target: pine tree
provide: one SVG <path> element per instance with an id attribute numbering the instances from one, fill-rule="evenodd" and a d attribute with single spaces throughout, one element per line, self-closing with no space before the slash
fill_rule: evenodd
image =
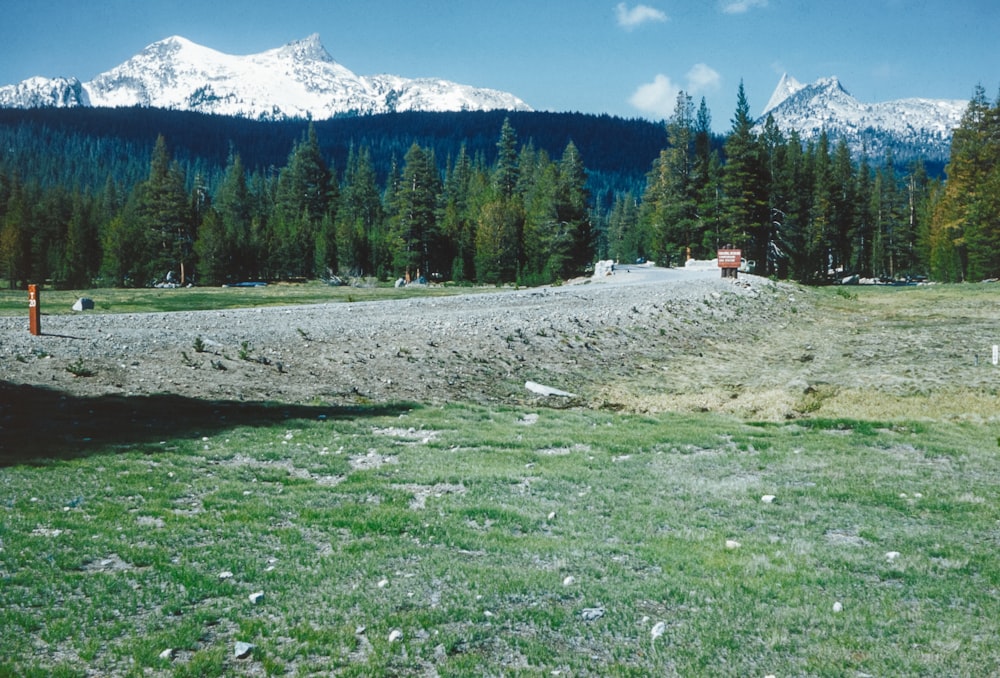
<path id="1" fill-rule="evenodd" d="M 369 148 L 365 147 L 357 151 L 353 150 L 349 156 L 340 193 L 340 203 L 337 213 L 336 225 L 338 261 L 341 273 L 348 275 L 374 275 L 377 268 L 374 255 L 378 242 L 382 240 L 383 210 Z"/>
<path id="2" fill-rule="evenodd" d="M 258 269 L 256 252 L 253 241 L 252 230 L 254 206 L 241 156 L 236 153 L 231 155 L 222 181 L 214 200 L 218 231 L 214 231 L 215 223 L 205 238 L 199 229 L 199 240 L 206 240 L 201 249 L 208 250 L 215 261 L 213 282 L 235 282 L 252 278 Z"/>
<path id="3" fill-rule="evenodd" d="M 178 164 L 170 158 L 164 137 L 160 134 L 155 144 L 148 179 L 137 187 L 136 216 L 148 231 L 150 250 L 143 258 L 148 264 L 145 274 L 159 280 L 163 280 L 172 274 L 177 275 L 177 281 L 184 283 L 186 276 L 186 265 L 190 264 L 190 259 L 193 242 L 188 198 L 185 188 L 185 177 Z M 137 284 L 145 284 L 148 280 L 136 280 Z"/>
<path id="4" fill-rule="evenodd" d="M 725 191 L 723 207 L 725 223 L 723 236 L 727 243 L 744 249 L 744 257 L 758 264 L 758 274 L 772 273 L 767 263 L 770 246 L 766 180 L 759 141 L 753 129 L 754 122 L 750 115 L 750 108 L 741 80 L 737 96 L 737 107 L 732 123 L 732 128 L 725 142 L 725 152 L 726 158 L 723 183 Z"/>
<path id="5" fill-rule="evenodd" d="M 473 167 L 464 143 L 460 147 L 458 156 L 448 172 L 444 183 L 439 216 L 439 222 L 442 234 L 449 244 L 452 258 L 450 276 L 453 281 L 467 281 L 474 270 L 474 220 L 470 212 L 472 198 Z"/>
<path id="6" fill-rule="evenodd" d="M 558 239 L 550 244 L 550 251 L 554 253 L 562 248 L 562 240 L 566 242 L 565 260 L 557 270 L 554 262 L 551 267 L 560 277 L 565 278 L 582 273 L 588 264 L 593 261 L 594 252 L 593 233 L 588 209 L 589 195 L 587 188 L 587 172 L 576 145 L 570 140 L 563 152 L 558 168 L 558 174 L 556 198 L 556 219 L 560 226 Z"/>
<path id="7" fill-rule="evenodd" d="M 680 91 L 675 104 L 674 113 L 667 124 L 668 147 L 661 152 L 647 178 L 647 186 L 643 198 L 642 222 L 648 233 L 652 256 L 665 265 L 675 265 L 684 262 L 687 250 L 703 241 L 698 214 L 698 194 L 695 174 L 694 111 L 690 96 Z"/>
<path id="8" fill-rule="evenodd" d="M 315 126 L 310 123 L 306 136 L 292 151 L 287 166 L 280 171 L 275 199 L 274 232 L 276 248 L 271 250 L 271 269 L 281 277 L 311 277 L 316 273 L 315 254 L 317 236 L 330 208 L 332 183 L 331 174 L 320 152 Z"/>
<path id="9" fill-rule="evenodd" d="M 24 289 L 28 283 L 30 244 L 26 227 L 28 216 L 28 211 L 23 194 L 23 187 L 15 177 L 10 183 L 2 222 L 0 224 L 0 269 L 7 279 L 10 289 L 15 289 L 20 285 Z"/>
<path id="10" fill-rule="evenodd" d="M 518 164 L 517 139 L 515 130 L 511 124 L 509 118 L 505 118 L 501 130 L 497 145 L 498 157 L 494 174 L 494 181 L 500 196 L 505 199 L 513 198 L 518 182 L 519 175 Z"/>
<path id="11" fill-rule="evenodd" d="M 452 262 L 439 250 L 440 239 L 437 227 L 437 201 L 441 188 L 433 153 L 414 143 L 410 148 L 405 158 L 402 176 L 390 207 L 391 212 L 389 228 L 393 267 L 397 273 L 402 274 L 427 276 L 434 272 L 438 273 L 449 268 Z"/>
<path id="12" fill-rule="evenodd" d="M 982 192 L 986 186 L 991 164 L 991 144 L 990 107 L 982 87 L 977 86 L 959 126 L 953 133 L 950 161 L 946 169 L 948 179 L 945 190 L 933 212 L 931 231 L 929 239 L 931 274 L 934 279 L 946 282 L 965 280 L 970 275 L 974 279 L 979 272 L 980 265 L 973 251 L 980 244 L 980 234 L 983 230 Z M 970 255 L 975 263 L 970 268 Z"/>

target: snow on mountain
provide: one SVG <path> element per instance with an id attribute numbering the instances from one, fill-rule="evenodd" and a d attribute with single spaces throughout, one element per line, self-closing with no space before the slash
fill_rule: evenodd
<path id="1" fill-rule="evenodd" d="M 765 117 L 768 112 L 775 108 L 788 98 L 804 88 L 805 86 L 794 78 L 786 73 L 783 75 L 763 111 L 761 115 Z"/>
<path id="2" fill-rule="evenodd" d="M 76 78 L 57 78 L 31 77 L 18 84 L 0 87 L 0 107 L 30 108 L 35 107 L 54 107 L 63 108 L 84 105 L 88 105 L 89 98 L 83 87 L 82 83 Z"/>
<path id="3" fill-rule="evenodd" d="M 861 103 L 847 91 L 836 77 L 822 78 L 810 85 L 802 85 L 785 74 L 781 80 L 757 124 L 761 128 L 767 116 L 771 115 L 779 128 L 787 134 L 795 129 L 804 140 L 816 139 L 824 129 L 833 144 L 844 138 L 855 157 L 865 154 L 879 160 L 890 147 L 899 162 L 921 157 L 928 160 L 945 160 L 949 157 L 952 132 L 959 124 L 967 106 L 967 101 L 912 98 L 869 104 Z"/>
<path id="4" fill-rule="evenodd" d="M 382 113 L 395 111 L 518 110 L 532 110 L 525 102 L 509 93 L 434 79 L 409 79 L 391 75 L 359 76 L 331 58 L 316 34 L 272 50 L 246 56 L 228 55 L 176 36 L 151 44 L 129 60 L 83 84 L 75 79 L 32 78 L 16 85 L 0 87 L 0 106 L 21 108 L 45 106 L 155 107 L 263 119 L 305 118 L 324 119 L 339 115 Z"/>

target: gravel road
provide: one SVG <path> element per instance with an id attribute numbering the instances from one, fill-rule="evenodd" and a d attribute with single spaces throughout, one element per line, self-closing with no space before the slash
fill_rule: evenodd
<path id="1" fill-rule="evenodd" d="M 385 301 L 174 313 L 124 314 L 83 313 L 43 317 L 43 336 L 29 335 L 26 318 L 0 317 L 0 368 L 5 382 L 48 387 L 76 395 L 137 395 L 171 393 L 191 398 L 298 403 L 343 403 L 409 401 L 436 403 L 460 400 L 484 403 L 517 403 L 535 397 L 523 387 L 530 380 L 577 394 L 579 403 L 597 397 L 605 380 L 626 379 L 643 365 L 703 339 L 736 331 L 731 315 L 737 310 L 763 317 L 771 311 L 776 287 L 764 279 L 745 277 L 737 284 L 720 278 L 717 270 L 675 270 L 636 266 L 619 268 L 613 276 L 555 287 Z"/>

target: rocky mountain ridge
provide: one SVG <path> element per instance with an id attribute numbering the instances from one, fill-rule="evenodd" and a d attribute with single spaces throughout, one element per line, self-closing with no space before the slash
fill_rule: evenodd
<path id="1" fill-rule="evenodd" d="M 337 116 L 416 111 L 531 110 L 527 104 L 513 94 L 431 78 L 412 79 L 391 75 L 359 76 L 332 58 L 316 35 L 264 52 L 243 56 L 225 54 L 176 35 L 152 44 L 125 62 L 85 83 L 75 78 L 34 78 L 0 88 L 0 107 L 18 108 L 91 106 L 98 107 L 153 107 L 272 120 L 299 118 L 326 119 Z"/>
<path id="2" fill-rule="evenodd" d="M 846 90 L 837 77 L 822 78 L 807 86 L 785 73 L 780 81 L 758 121 L 758 129 L 762 129 L 767 117 L 772 116 L 778 127 L 787 134 L 794 130 L 805 140 L 815 140 L 825 130 L 833 145 L 844 138 L 855 157 L 865 154 L 870 158 L 881 159 L 890 148 L 896 160 L 907 160 L 918 157 L 928 160 L 945 160 L 949 157 L 952 132 L 959 125 L 968 101 L 911 98 L 868 104 L 859 101 Z"/>

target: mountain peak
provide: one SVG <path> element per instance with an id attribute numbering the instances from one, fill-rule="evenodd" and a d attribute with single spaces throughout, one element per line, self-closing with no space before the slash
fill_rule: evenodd
<path id="1" fill-rule="evenodd" d="M 842 85 L 838 77 L 834 75 L 829 77 L 818 79 L 813 87 L 830 91 L 847 94 L 849 96 L 851 95 Z"/>
<path id="2" fill-rule="evenodd" d="M 396 76 L 359 76 L 335 61 L 323 46 L 318 33 L 277 48 L 245 56 L 226 54 L 176 35 L 155 42 L 125 62 L 85 83 L 74 80 L 51 80 L 43 78 L 19 84 L 0 87 L 0 107 L 91 106 L 115 107 L 143 106 L 263 119 L 309 118 L 324 119 L 342 115 L 356 115 L 400 111 L 531 110 L 527 104 L 512 94 L 435 79 L 409 79 Z"/>
<path id="3" fill-rule="evenodd" d="M 958 126 L 965 107 L 965 102 L 948 100 L 903 100 L 864 104 L 851 95 L 836 76 L 820 78 L 810 85 L 803 85 L 785 74 L 757 124 L 762 124 L 768 114 L 785 134 L 795 130 L 804 141 L 814 139 L 824 132 L 832 142 L 843 138 L 856 158 L 866 154 L 875 157 L 882 155 L 887 147 L 892 147 L 896 158 L 902 160 L 917 157 L 934 160 L 948 157 L 952 129 Z"/>
<path id="4" fill-rule="evenodd" d="M 278 53 L 291 56 L 300 61 L 311 61 L 334 62 L 333 58 L 325 48 L 322 43 L 318 33 L 313 33 L 305 38 L 293 41 L 278 49 Z"/>
<path id="5" fill-rule="evenodd" d="M 787 99 L 803 89 L 805 86 L 786 72 L 783 74 L 764 109 L 761 115 L 765 115 L 770 111 L 777 107 Z"/>

